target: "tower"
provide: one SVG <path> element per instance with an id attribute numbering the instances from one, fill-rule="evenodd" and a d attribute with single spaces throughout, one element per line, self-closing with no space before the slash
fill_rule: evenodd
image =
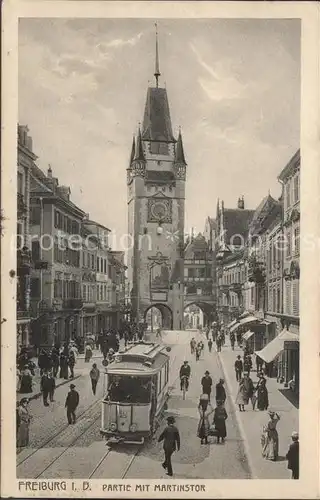
<path id="1" fill-rule="evenodd" d="M 131 284 L 131 300 L 135 321 L 144 321 L 148 310 L 153 306 L 157 307 L 161 313 L 164 328 L 183 329 L 183 281 L 184 277 L 183 262 L 185 202 L 186 162 L 184 152 L 181 129 L 176 139 L 173 135 L 167 91 L 159 85 L 160 70 L 158 48 L 158 35 L 156 31 L 155 86 L 148 88 L 142 125 L 134 138 L 127 170 L 128 206 L 128 232 L 131 244 L 128 253 L 128 277 Z"/>

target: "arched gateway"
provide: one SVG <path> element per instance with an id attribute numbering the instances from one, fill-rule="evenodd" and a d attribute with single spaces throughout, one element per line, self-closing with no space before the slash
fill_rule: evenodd
<path id="1" fill-rule="evenodd" d="M 146 322 L 150 328 L 152 330 L 158 327 L 163 328 L 170 331 L 173 327 L 173 318 L 172 311 L 168 305 L 159 303 L 156 303 L 151 305 L 145 310 L 144 315 L 144 322 Z"/>

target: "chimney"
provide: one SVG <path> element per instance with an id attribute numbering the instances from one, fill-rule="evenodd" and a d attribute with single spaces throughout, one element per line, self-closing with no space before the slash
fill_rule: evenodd
<path id="1" fill-rule="evenodd" d="M 241 199 L 239 196 L 238 203 L 238 208 L 240 209 L 244 209 L 244 198 L 242 195 Z"/>
<path id="2" fill-rule="evenodd" d="M 52 179 L 52 169 L 50 164 L 48 165 L 47 176 L 48 178 Z"/>

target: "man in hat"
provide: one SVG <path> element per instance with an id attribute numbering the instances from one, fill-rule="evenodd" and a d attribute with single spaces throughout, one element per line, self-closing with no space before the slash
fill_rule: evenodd
<path id="1" fill-rule="evenodd" d="M 202 389 L 202 393 L 208 395 L 209 400 L 210 402 L 210 397 L 212 385 L 213 382 L 209 372 L 208 369 L 206 372 L 205 370 L 205 375 L 203 376 L 201 381 Z"/>
<path id="2" fill-rule="evenodd" d="M 165 460 L 162 464 L 162 468 L 167 469 L 167 475 L 172 476 L 173 474 L 171 459 L 172 454 L 175 450 L 180 451 L 180 435 L 178 429 L 175 425 L 175 420 L 173 416 L 168 416 L 167 421 L 168 425 L 161 434 L 158 439 L 158 443 L 159 442 L 163 441 L 163 447 L 165 456 Z"/>
<path id="3" fill-rule="evenodd" d="M 292 433 L 291 437 L 293 442 L 292 442 L 286 455 L 286 457 L 288 461 L 288 469 L 292 471 L 292 479 L 299 479 L 299 435 L 296 431 Z"/>
<path id="4" fill-rule="evenodd" d="M 68 423 L 71 424 L 75 424 L 76 420 L 76 418 L 75 411 L 78 406 L 79 402 L 79 393 L 75 390 L 75 386 L 76 385 L 72 384 L 70 386 L 70 390 L 68 394 L 66 399 L 65 406 L 67 409 L 67 415 Z"/>
<path id="5" fill-rule="evenodd" d="M 226 392 L 224 386 L 224 379 L 220 378 L 219 382 L 216 385 L 216 402 L 218 406 L 218 401 L 221 401 L 222 404 L 224 404 L 226 399 Z"/>
<path id="6" fill-rule="evenodd" d="M 234 364 L 235 372 L 236 376 L 236 380 L 239 382 L 242 378 L 243 367 L 243 363 L 240 355 L 238 355 L 236 360 Z"/>
<path id="7" fill-rule="evenodd" d="M 186 383 L 186 390 L 188 390 L 189 384 L 189 380 L 191 373 L 191 368 L 187 361 L 184 361 L 183 365 L 181 366 L 179 374 L 180 380 L 180 390 L 184 389 L 183 388 L 183 381 L 185 377 Z"/>

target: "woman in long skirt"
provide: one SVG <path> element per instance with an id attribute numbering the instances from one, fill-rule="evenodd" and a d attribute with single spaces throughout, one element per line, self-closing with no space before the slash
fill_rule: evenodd
<path id="1" fill-rule="evenodd" d="M 256 390 L 257 400 L 257 406 L 260 411 L 263 411 L 268 409 L 269 404 L 268 395 L 268 391 L 266 387 L 266 379 L 262 376 L 264 375 L 259 375 L 259 380 L 256 387 L 257 391 Z"/>
<path id="2" fill-rule="evenodd" d="M 33 393 L 32 392 L 32 378 L 31 371 L 28 369 L 30 368 L 25 367 L 21 374 L 20 387 L 19 392 L 23 394 Z"/>
<path id="3" fill-rule="evenodd" d="M 17 413 L 17 421 L 19 424 L 17 430 L 17 447 L 20 448 L 28 446 L 29 442 L 29 430 L 31 418 L 28 408 L 29 400 L 26 398 L 22 398 L 19 405 Z"/>
<path id="4" fill-rule="evenodd" d="M 268 413 L 270 418 L 267 424 L 263 428 L 261 438 L 262 452 L 262 456 L 267 460 L 275 461 L 278 459 L 279 451 L 279 440 L 278 433 L 276 428 L 277 424 L 280 419 L 280 417 L 276 412 L 270 411 Z"/>
<path id="5" fill-rule="evenodd" d="M 239 387 L 238 392 L 236 398 L 236 405 L 237 403 L 239 407 L 239 411 L 245 411 L 244 406 L 248 404 L 249 400 L 249 397 L 246 386 L 244 382 L 244 379 L 241 379 L 239 383 Z"/>
<path id="6" fill-rule="evenodd" d="M 207 394 L 201 394 L 198 409 L 200 417 L 198 426 L 197 435 L 201 440 L 201 444 L 208 444 L 208 438 L 210 426 L 209 417 L 213 412 L 213 408 L 211 406 L 209 402 L 209 398 Z"/>
<path id="7" fill-rule="evenodd" d="M 227 413 L 224 406 L 223 401 L 219 400 L 217 402 L 217 407 L 215 408 L 213 421 L 215 425 L 215 428 L 217 432 L 217 443 L 219 443 L 221 438 L 223 443 L 224 442 L 227 435 L 226 428 L 226 420 L 228 417 Z"/>

